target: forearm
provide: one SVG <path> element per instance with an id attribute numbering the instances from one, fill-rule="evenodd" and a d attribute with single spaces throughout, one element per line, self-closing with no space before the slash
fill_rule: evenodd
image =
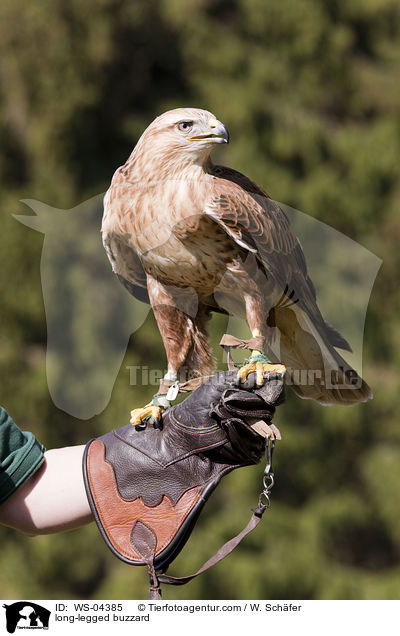
<path id="1" fill-rule="evenodd" d="M 84 445 L 50 450 L 45 453 L 45 461 L 38 471 L 17 490 L 10 498 L 0 505 L 0 523 L 32 536 L 60 532 L 76 528 L 91 522 L 93 519 L 87 499 L 82 474 L 82 460 Z"/>

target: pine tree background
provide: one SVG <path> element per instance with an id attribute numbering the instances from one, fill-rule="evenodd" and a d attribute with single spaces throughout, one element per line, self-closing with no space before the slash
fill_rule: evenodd
<path id="1" fill-rule="evenodd" d="M 20 199 L 37 199 L 55 207 L 69 209 L 105 190 L 115 169 L 125 161 L 140 134 L 155 116 L 168 109 L 189 104 L 210 110 L 229 126 L 232 140 L 222 159 L 260 183 L 272 197 L 327 223 L 383 259 L 370 301 L 365 328 L 363 373 L 374 391 L 374 401 L 349 409 L 324 407 L 299 399 L 290 391 L 277 419 L 284 436 L 275 456 L 276 481 L 272 506 L 263 523 L 230 558 L 186 587 L 165 589 L 164 598 L 393 599 L 400 595 L 400 428 L 398 422 L 398 379 L 400 344 L 398 273 L 400 269 L 400 48 L 400 6 L 394 0 L 88 0 L 2 0 L 0 7 L 0 206 L 1 224 L 0 401 L 23 430 L 32 430 L 48 448 L 79 443 L 126 422 L 126 412 L 153 390 L 129 385 L 126 367 L 144 360 L 152 368 L 165 368 L 165 358 L 152 315 L 131 338 L 107 409 L 91 420 L 77 420 L 56 407 L 50 398 L 46 376 L 46 324 L 40 274 L 43 235 L 16 222 L 11 215 L 27 213 Z M 130 568 L 111 555 L 93 525 L 65 534 L 28 539 L 9 529 L 0 528 L 1 549 L 0 598 L 89 598 L 126 599 L 146 596 L 146 572 L 140 568 Z M 192 572 L 245 523 L 259 491 L 262 467 L 246 468 L 227 477 L 214 495 L 188 545 L 170 569 L 179 573 Z M 82 347 L 90 347 L 90 324 L 82 324 Z M 223 326 L 216 319 L 211 326 L 218 334 Z"/>

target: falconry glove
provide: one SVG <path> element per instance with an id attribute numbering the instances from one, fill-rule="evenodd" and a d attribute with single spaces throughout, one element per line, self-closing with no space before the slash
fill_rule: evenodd
<path id="1" fill-rule="evenodd" d="M 247 527 L 236 537 L 229 542 L 194 575 L 188 577 L 174 578 L 165 574 L 166 569 L 185 544 L 205 503 L 224 475 L 237 468 L 258 463 L 268 447 L 269 453 L 267 458 L 270 469 L 272 447 L 270 434 L 274 428 L 271 422 L 276 406 L 283 401 L 282 377 L 270 375 L 262 387 L 251 388 L 255 380 L 250 375 L 245 384 L 237 385 L 235 371 L 228 371 L 214 376 L 179 404 L 167 410 L 163 415 L 161 429 L 150 426 L 141 431 L 127 425 L 88 442 L 84 456 L 84 476 L 88 499 L 98 527 L 107 545 L 118 558 L 131 565 L 148 565 L 150 580 L 150 598 L 161 598 L 159 583 L 183 584 L 226 556 L 259 521 L 268 504 L 262 497 Z"/>

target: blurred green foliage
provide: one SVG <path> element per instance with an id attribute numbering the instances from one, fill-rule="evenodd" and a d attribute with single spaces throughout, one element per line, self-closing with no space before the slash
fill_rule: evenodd
<path id="1" fill-rule="evenodd" d="M 142 363 L 161 369 L 166 364 L 153 316 L 132 336 L 107 409 L 90 421 L 75 420 L 56 408 L 49 397 L 45 373 L 46 327 L 39 267 L 43 236 L 17 223 L 10 215 L 25 213 L 18 200 L 29 197 L 66 209 L 105 190 L 116 167 L 124 162 L 145 126 L 166 108 L 191 105 L 210 109 L 229 126 L 232 142 L 220 160 L 252 176 L 275 198 L 328 223 L 384 259 L 371 299 L 365 330 L 363 373 L 376 394 L 372 403 L 351 408 L 327 408 L 297 399 L 290 391 L 276 419 L 284 435 L 275 456 L 277 478 L 272 507 L 261 525 L 230 558 L 185 588 L 165 589 L 164 598 L 393 599 L 400 595 L 400 429 L 398 423 L 398 378 L 400 338 L 398 276 L 400 268 L 400 118 L 400 7 L 397 0 L 88 0 L 2 0 L 0 7 L 0 210 L 2 227 L 0 342 L 1 401 L 22 428 L 32 430 L 48 448 L 77 443 L 125 423 L 128 410 L 151 395 L 152 387 L 130 387 L 126 366 Z M 146 593 L 146 571 L 130 568 L 110 555 L 93 525 L 64 535 L 26 539 L 9 529 L 1 529 L 0 597 L 5 598 L 143 598 Z M 189 574 L 244 524 L 257 497 L 262 472 L 261 465 L 229 475 L 214 495 L 189 543 L 170 570 Z M 211 327 L 215 341 L 224 328 L 224 318 L 214 318 Z"/>

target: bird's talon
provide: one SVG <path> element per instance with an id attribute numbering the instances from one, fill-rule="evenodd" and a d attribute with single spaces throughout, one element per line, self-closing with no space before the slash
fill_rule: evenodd
<path id="1" fill-rule="evenodd" d="M 137 424 L 132 424 L 132 421 L 131 423 L 135 428 L 137 431 L 141 431 L 146 429 L 147 425 L 147 418 L 146 418 Z"/>
<path id="2" fill-rule="evenodd" d="M 286 367 L 281 364 L 273 364 L 266 362 L 254 361 L 250 361 L 239 369 L 237 376 L 238 382 L 245 382 L 247 378 L 250 373 L 256 373 L 256 382 L 258 386 L 262 386 L 264 382 L 264 378 L 266 374 L 271 373 L 276 373 L 283 376 L 286 371 Z"/>
<path id="3" fill-rule="evenodd" d="M 162 419 L 160 418 L 154 418 L 152 424 L 155 429 L 157 429 L 161 430 L 163 427 L 162 423 Z"/>

